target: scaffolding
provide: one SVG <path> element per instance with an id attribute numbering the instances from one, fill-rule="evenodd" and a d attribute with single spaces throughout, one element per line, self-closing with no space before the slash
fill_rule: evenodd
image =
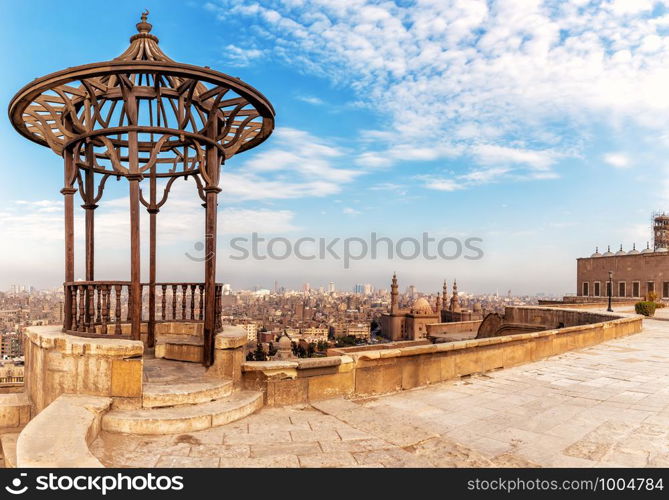
<path id="1" fill-rule="evenodd" d="M 660 248 L 664 248 L 669 249 L 669 214 L 663 211 L 654 211 L 651 216 L 651 227 L 653 239 L 653 249 L 656 250 Z"/>

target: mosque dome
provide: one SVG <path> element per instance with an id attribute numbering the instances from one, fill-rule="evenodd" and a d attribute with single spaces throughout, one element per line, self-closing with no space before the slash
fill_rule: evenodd
<path id="1" fill-rule="evenodd" d="M 660 253 L 660 252 L 665 253 L 669 251 L 667 248 L 661 247 L 662 248 L 657 248 L 655 251 L 655 252 Z"/>
<path id="2" fill-rule="evenodd" d="M 627 255 L 627 251 L 626 253 L 623 249 L 623 247 L 621 243 L 619 251 L 616 252 L 615 255 Z"/>
<path id="3" fill-rule="evenodd" d="M 433 310 L 432 307 L 426 299 L 420 296 L 414 303 L 412 307 L 412 312 L 416 314 L 433 314 Z"/>
<path id="4" fill-rule="evenodd" d="M 273 357 L 273 359 L 278 360 L 285 360 L 294 358 L 292 351 L 292 342 L 289 336 L 284 333 L 279 339 L 278 343 L 278 347 L 277 351 Z"/>
<path id="5" fill-rule="evenodd" d="M 640 252 L 640 253 L 644 254 L 653 253 L 653 249 L 652 251 L 649 247 L 649 243 L 647 241 L 647 247 Z"/>
<path id="6" fill-rule="evenodd" d="M 606 252 L 601 255 L 606 257 L 615 255 L 610 251 L 610 247 L 609 245 Z"/>
<path id="7" fill-rule="evenodd" d="M 596 252 L 591 255 L 591 258 L 601 257 L 602 256 L 601 252 L 600 254 L 597 246 L 595 251 Z"/>
<path id="8" fill-rule="evenodd" d="M 635 247 L 635 242 L 633 245 L 633 249 L 628 252 L 628 255 L 635 255 L 640 253 Z"/>

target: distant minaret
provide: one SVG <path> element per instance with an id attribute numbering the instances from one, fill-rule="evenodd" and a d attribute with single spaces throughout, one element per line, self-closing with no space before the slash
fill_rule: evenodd
<path id="1" fill-rule="evenodd" d="M 441 308 L 442 310 L 446 310 L 448 305 L 448 297 L 447 282 L 448 281 L 444 280 L 442 292 L 442 299 Z"/>
<path id="2" fill-rule="evenodd" d="M 398 312 L 398 284 L 396 274 L 394 273 L 392 278 L 391 287 L 391 307 L 390 314 L 394 314 Z"/>
<path id="3" fill-rule="evenodd" d="M 456 312 L 460 311 L 460 307 L 459 303 L 457 286 L 457 282 L 458 281 L 454 280 L 453 287 L 453 291 L 450 303 L 450 309 L 452 312 Z"/>
<path id="4" fill-rule="evenodd" d="M 441 297 L 439 293 L 437 293 L 436 296 L 436 311 L 438 314 L 441 309 Z"/>

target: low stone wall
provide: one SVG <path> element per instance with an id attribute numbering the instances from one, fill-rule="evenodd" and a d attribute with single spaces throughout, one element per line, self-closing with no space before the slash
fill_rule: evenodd
<path id="1" fill-rule="evenodd" d="M 453 322 L 427 324 L 427 333 L 428 337 L 435 335 L 468 332 L 476 332 L 483 320 L 475 320 L 471 321 Z"/>
<path id="2" fill-rule="evenodd" d="M 537 301 L 539 306 L 559 308 L 561 307 L 570 308 L 585 308 L 602 307 L 606 308 L 608 304 L 608 297 L 566 296 L 559 300 L 541 299 Z M 622 306 L 632 306 L 637 302 L 645 299 L 641 298 L 634 298 L 612 297 L 612 304 L 617 307 Z"/>
<path id="3" fill-rule="evenodd" d="M 506 307 L 504 315 L 494 313 L 487 315 L 479 327 L 476 339 L 535 332 L 607 321 L 612 317 L 607 313 L 594 312 L 570 309 L 530 306 L 523 307 Z"/>
<path id="4" fill-rule="evenodd" d="M 357 352 L 373 351 L 377 350 L 394 349 L 401 345 L 402 346 L 426 345 L 432 343 L 427 339 L 420 339 L 416 340 L 409 340 L 403 341 L 385 342 L 377 344 L 346 347 L 336 347 L 327 349 L 327 356 L 335 356 L 344 355 Z"/>
<path id="5" fill-rule="evenodd" d="M 582 323 L 588 319 L 598 322 L 530 333 L 446 343 L 403 347 L 399 341 L 396 348 L 354 352 L 332 357 L 263 362 L 246 362 L 242 365 L 244 386 L 249 389 L 265 391 L 265 404 L 272 406 L 303 403 L 336 397 L 361 397 L 394 392 L 454 379 L 476 373 L 523 364 L 642 331 L 642 316 L 623 317 L 613 314 L 591 314 L 586 312 L 559 310 L 566 320 Z M 513 317 L 530 319 L 540 308 L 518 307 L 516 311 L 510 311 Z M 553 313 L 541 312 L 539 314 L 548 317 Z"/>
<path id="6" fill-rule="evenodd" d="M 102 414 L 109 409 L 112 402 L 111 398 L 68 394 L 60 396 L 28 423 L 18 437 L 16 444 L 16 466 L 20 468 L 34 467 L 41 468 L 103 468 L 102 464 L 89 450 L 88 446 L 96 437 L 100 430 Z"/>
<path id="7" fill-rule="evenodd" d="M 19 428 L 28 423 L 31 417 L 31 402 L 24 392 L 16 393 L 0 394 L 0 428 L 6 429 L 13 428 Z"/>
<path id="8" fill-rule="evenodd" d="M 68 393 L 112 397 L 122 404 L 124 400 L 139 400 L 142 394 L 143 346 L 141 341 L 118 339 L 88 338 L 72 336 L 62 332 L 60 326 L 37 326 L 27 328 L 24 341 L 25 361 L 25 389 L 37 414 L 63 393 Z M 136 402 L 129 401 L 133 406 Z"/>

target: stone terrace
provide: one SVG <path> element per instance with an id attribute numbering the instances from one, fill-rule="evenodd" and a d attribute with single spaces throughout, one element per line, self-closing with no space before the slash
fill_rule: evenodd
<path id="1" fill-rule="evenodd" d="M 543 361 L 424 388 L 366 400 L 331 400 L 300 407 L 268 408 L 237 422 L 221 427 L 174 436 L 150 437 L 102 433 L 90 449 L 106 466 L 187 467 L 415 467 L 547 466 L 568 467 L 631 466 L 669 466 L 669 322 L 661 318 L 644 321 L 644 332 L 552 358 Z"/>

